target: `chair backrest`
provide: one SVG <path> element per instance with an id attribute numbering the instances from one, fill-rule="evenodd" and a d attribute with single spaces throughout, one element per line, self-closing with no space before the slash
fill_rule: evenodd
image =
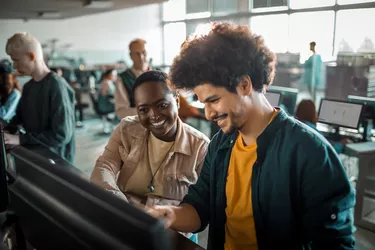
<path id="1" fill-rule="evenodd" d="M 93 107 L 96 114 L 100 116 L 103 115 L 99 108 L 98 102 L 97 97 L 96 99 L 97 94 L 95 90 L 91 90 L 93 91 L 90 91 L 90 98 L 93 104 Z"/>

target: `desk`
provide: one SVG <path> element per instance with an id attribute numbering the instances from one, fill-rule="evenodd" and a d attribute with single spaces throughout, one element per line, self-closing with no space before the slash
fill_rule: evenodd
<path id="1" fill-rule="evenodd" d="M 370 231 L 375 232 L 375 164 L 374 166 L 375 158 L 375 142 L 364 142 L 362 143 L 348 144 L 345 149 L 345 154 L 351 157 L 356 157 L 358 160 L 358 177 L 354 176 L 348 176 L 352 179 L 357 179 L 356 188 L 356 203 L 354 217 L 355 224 L 356 224 Z"/>

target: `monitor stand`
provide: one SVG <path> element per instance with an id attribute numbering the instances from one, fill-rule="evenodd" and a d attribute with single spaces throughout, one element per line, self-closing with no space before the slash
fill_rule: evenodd
<path id="1" fill-rule="evenodd" d="M 336 125 L 333 126 L 334 131 L 333 135 L 334 141 L 340 141 L 341 137 L 340 132 L 340 127 Z"/>
<path id="2" fill-rule="evenodd" d="M 373 123 L 372 119 L 364 119 L 362 123 L 363 129 L 362 137 L 362 141 L 371 141 L 372 131 L 373 127 Z"/>

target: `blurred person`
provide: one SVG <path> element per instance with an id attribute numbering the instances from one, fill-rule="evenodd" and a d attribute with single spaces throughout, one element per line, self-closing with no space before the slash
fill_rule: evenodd
<path id="1" fill-rule="evenodd" d="M 98 103 L 99 109 L 103 112 L 107 113 L 108 112 L 115 112 L 114 101 L 115 88 L 116 88 L 115 84 L 117 77 L 117 71 L 113 69 L 109 69 L 103 73 L 100 83 L 100 89 L 98 95 Z"/>
<path id="2" fill-rule="evenodd" d="M 186 119 L 190 118 L 205 119 L 205 117 L 199 110 L 199 109 L 189 104 L 189 103 L 186 98 L 180 95 L 179 98 L 180 101 L 179 114 L 180 119 L 185 122 L 186 120 Z"/>
<path id="3" fill-rule="evenodd" d="M 31 76 L 32 79 L 24 85 L 21 98 L 16 112 L 16 116 L 11 120 L 11 125 L 20 125 L 24 127 L 19 134 L 14 134 L 4 133 L 5 143 L 13 145 L 38 144 L 46 147 L 57 154 L 64 159 L 72 163 L 75 155 L 75 140 L 74 136 L 75 132 L 74 103 L 74 92 L 67 82 L 49 69 L 44 62 L 42 48 L 40 42 L 34 37 L 27 33 L 17 33 L 7 40 L 6 51 L 11 58 L 14 64 L 14 68 L 22 75 Z"/>
<path id="4" fill-rule="evenodd" d="M 170 75 L 171 86 L 177 89 L 194 90 L 200 101 L 205 104 L 206 118 L 218 124 L 221 129 L 214 137 L 210 143 L 198 181 L 189 187 L 188 193 L 179 206 L 155 206 L 148 211 L 154 216 L 162 218 L 166 226 L 181 232 L 201 232 L 209 225 L 208 250 L 235 249 L 355 249 L 353 218 L 353 208 L 355 204 L 355 192 L 352 188 L 343 166 L 332 146 L 321 136 L 302 123 L 289 116 L 282 110 L 271 106 L 264 95 L 264 88 L 271 84 L 274 77 L 276 60 L 274 54 L 266 47 L 263 38 L 252 33 L 248 26 L 213 23 L 206 33 L 192 35 L 185 44 L 171 66 Z"/>
<path id="5" fill-rule="evenodd" d="M 59 77 L 63 77 L 63 70 L 60 68 L 51 68 L 50 70 L 56 73 Z"/>
<path id="6" fill-rule="evenodd" d="M 321 133 L 317 128 L 318 114 L 316 111 L 316 107 L 314 101 L 309 99 L 303 99 L 297 106 L 295 114 L 296 119 L 297 119 L 312 128 L 319 133 Z M 332 146 L 333 146 L 337 153 L 342 153 L 345 145 L 349 142 L 348 141 L 345 137 L 338 142 L 331 142 Z"/>
<path id="7" fill-rule="evenodd" d="M 307 87 L 308 91 L 311 96 L 314 101 L 315 97 L 316 89 L 322 87 L 323 80 L 322 78 L 323 62 L 320 55 L 316 53 L 316 43 L 311 41 L 310 46 L 310 50 L 313 54 L 305 61 L 304 68 L 304 75 L 303 82 Z"/>
<path id="8" fill-rule="evenodd" d="M 158 204 L 178 205 L 186 193 L 190 185 L 196 182 L 201 170 L 209 141 L 207 137 L 202 133 L 181 121 L 178 116 L 179 99 L 166 85 L 167 75 L 160 71 L 148 71 L 139 76 L 133 86 L 134 99 L 138 115 L 125 117 L 116 128 L 111 136 L 103 154 L 99 157 L 91 176 L 91 181 L 99 185 L 105 189 L 137 206 L 150 206 Z M 197 240 L 194 234 L 192 240 Z"/>
<path id="9" fill-rule="evenodd" d="M 133 62 L 132 67 L 119 74 L 119 76 L 116 82 L 115 101 L 115 108 L 117 117 L 121 120 L 123 118 L 127 116 L 136 115 L 137 113 L 133 97 L 132 88 L 137 77 L 143 73 L 151 69 L 147 59 L 146 41 L 142 39 L 134 39 L 129 45 L 130 57 Z"/>
<path id="10" fill-rule="evenodd" d="M 4 64 L 0 64 L 0 119 L 5 122 L 9 122 L 15 115 L 18 104 L 21 97 L 21 89 L 18 83 L 13 74 L 13 69 L 9 66 Z"/>

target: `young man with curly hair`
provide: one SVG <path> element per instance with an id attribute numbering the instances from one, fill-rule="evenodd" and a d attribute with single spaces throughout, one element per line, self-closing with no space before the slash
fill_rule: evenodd
<path id="1" fill-rule="evenodd" d="M 354 249 L 354 231 L 352 209 L 355 203 L 355 195 L 341 162 L 331 145 L 320 135 L 305 125 L 290 117 L 282 110 L 276 107 L 272 107 L 263 93 L 273 79 L 275 70 L 275 56 L 265 45 L 262 38 L 252 33 L 248 27 L 228 24 L 212 24 L 207 34 L 191 36 L 184 44 L 179 55 L 174 60 L 170 73 L 170 81 L 176 88 L 193 89 L 201 102 L 205 103 L 206 118 L 218 124 L 222 128 L 211 141 L 201 174 L 196 184 L 190 186 L 188 193 L 179 206 L 163 206 L 155 207 L 149 212 L 155 216 L 164 217 L 167 226 L 182 232 L 200 232 L 210 225 L 208 244 L 209 250 L 232 249 Z"/>

